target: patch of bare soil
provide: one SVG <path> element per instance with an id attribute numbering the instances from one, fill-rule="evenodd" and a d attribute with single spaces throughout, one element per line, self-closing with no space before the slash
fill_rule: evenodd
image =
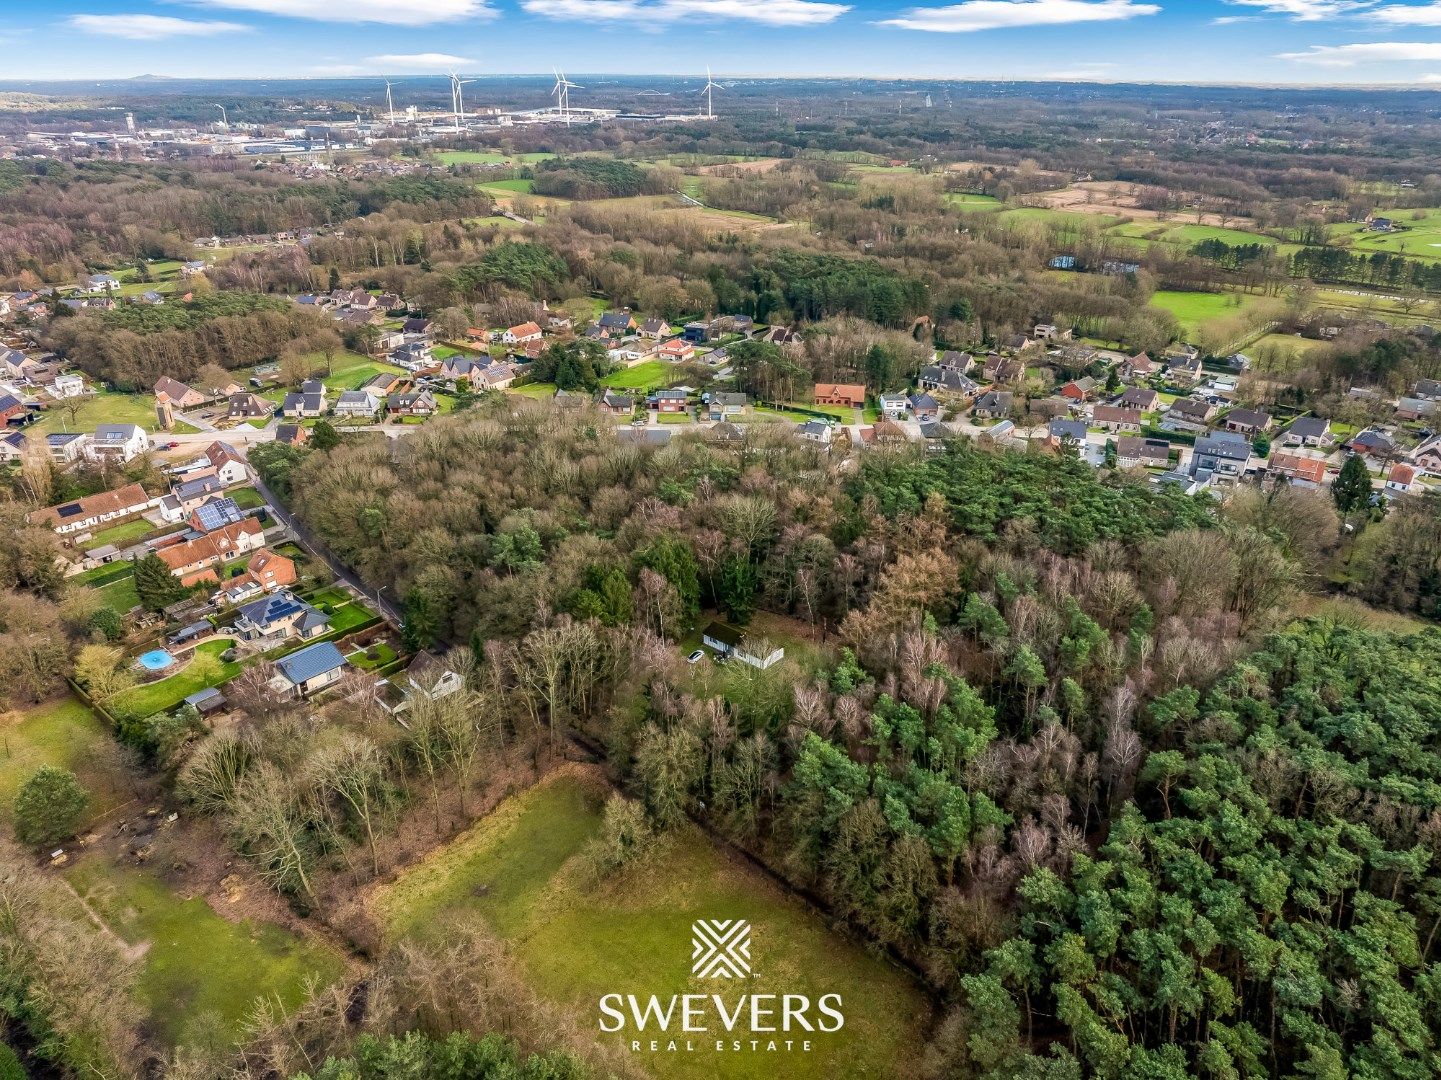
<path id="1" fill-rule="evenodd" d="M 1027 201 L 1050 208 L 1077 212 L 1170 222 L 1177 224 L 1198 224 L 1222 227 L 1235 224 L 1234 220 L 1212 213 L 1202 213 L 1198 219 L 1194 211 L 1159 211 L 1137 207 L 1135 185 L 1119 181 L 1082 181 L 1055 191 L 1037 193 L 1025 197 Z"/>

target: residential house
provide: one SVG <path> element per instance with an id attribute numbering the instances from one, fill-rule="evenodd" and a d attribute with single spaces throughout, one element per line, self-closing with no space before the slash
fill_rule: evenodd
<path id="1" fill-rule="evenodd" d="M 397 391 L 404 384 L 404 379 L 398 374 L 386 372 L 381 372 L 373 376 L 364 383 L 360 389 L 370 393 L 378 398 Z"/>
<path id="2" fill-rule="evenodd" d="M 1098 405 L 1093 408 L 1092 424 L 1109 432 L 1139 433 L 1143 427 L 1144 419 L 1141 411 L 1120 406 Z"/>
<path id="3" fill-rule="evenodd" d="M 294 561 L 267 548 L 261 548 L 252 555 L 244 572 L 230 579 L 214 599 L 230 607 L 253 597 L 292 585 L 297 579 Z"/>
<path id="4" fill-rule="evenodd" d="M 1083 402 L 1091 399 L 1099 388 L 1096 380 L 1090 377 L 1083 377 L 1068 382 L 1060 388 L 1059 395 L 1072 402 Z"/>
<path id="5" fill-rule="evenodd" d="M 155 385 L 154 392 L 157 396 L 164 393 L 175 408 L 182 410 L 198 407 L 209 400 L 207 396 L 199 390 L 166 376 L 159 379 Z"/>
<path id="6" fill-rule="evenodd" d="M 308 432 L 303 426 L 295 424 L 279 424 L 275 430 L 275 442 L 296 447 L 304 444 L 308 439 Z"/>
<path id="7" fill-rule="evenodd" d="M 439 378 L 446 383 L 457 385 L 463 382 L 473 386 L 480 373 L 493 362 L 490 357 L 469 357 L 458 354 L 445 359 L 439 373 Z"/>
<path id="8" fill-rule="evenodd" d="M 1217 411 L 1216 406 L 1209 402 L 1198 399 L 1184 398 L 1173 401 L 1165 413 L 1160 426 L 1167 430 L 1195 432 L 1204 432 Z"/>
<path id="9" fill-rule="evenodd" d="M 1329 420 L 1316 417 L 1299 417 L 1293 421 L 1280 438 L 1281 444 L 1287 446 L 1316 447 L 1328 447 L 1334 443 L 1334 437 L 1331 431 Z"/>
<path id="10" fill-rule="evenodd" d="M 1163 439 L 1124 436 L 1116 440 L 1117 458 L 1117 465 L 1122 469 L 1141 468 L 1169 468 L 1171 444 Z"/>
<path id="11" fill-rule="evenodd" d="M 1419 379 L 1412 390 L 1415 397 L 1431 400 L 1441 400 L 1441 380 L 1427 379 Z"/>
<path id="12" fill-rule="evenodd" d="M 909 408 L 913 417 L 918 421 L 925 422 L 938 420 L 940 412 L 940 406 L 936 399 L 927 393 L 910 394 L 908 401 Z"/>
<path id="13" fill-rule="evenodd" d="M 275 662 L 276 674 L 269 683 L 276 691 L 300 697 L 305 697 L 339 681 L 349 665 L 332 641 L 314 643 Z"/>
<path id="14" fill-rule="evenodd" d="M 1268 466 L 1268 472 L 1276 476 L 1287 479 L 1293 486 L 1310 487 L 1320 487 L 1324 482 L 1326 474 L 1326 462 L 1324 458 L 1285 452 L 1278 450 L 1272 453 Z"/>
<path id="15" fill-rule="evenodd" d="M 737 660 L 759 669 L 766 669 L 783 659 L 784 649 L 762 639 L 754 639 L 737 628 L 721 622 L 712 622 L 703 630 L 702 643 L 725 658 Z"/>
<path id="16" fill-rule="evenodd" d="M 1169 355 L 1165 362 L 1166 375 L 1171 382 L 1186 386 L 1193 385 L 1199 381 L 1203 372 L 1203 365 L 1198 355 L 1194 355 L 1187 353 Z"/>
<path id="17" fill-rule="evenodd" d="M 24 452 L 27 442 L 26 436 L 21 432 L 13 432 L 0 437 L 0 462 L 11 463 L 20 460 Z"/>
<path id="18" fill-rule="evenodd" d="M 229 396 L 227 404 L 227 416 L 232 419 L 243 420 L 267 418 L 273 414 L 275 405 L 253 393 L 243 392 Z"/>
<path id="19" fill-rule="evenodd" d="M 1191 455 L 1189 475 L 1194 479 L 1213 482 L 1240 480 L 1248 472 L 1251 453 L 1250 442 L 1243 436 L 1233 432 L 1217 432 L 1197 439 Z"/>
<path id="20" fill-rule="evenodd" d="M 658 341 L 669 333 L 669 324 L 664 319 L 652 318 L 644 322 L 639 328 L 639 336 Z"/>
<path id="21" fill-rule="evenodd" d="M 1049 421 L 1047 442 L 1055 448 L 1070 445 L 1078 450 L 1084 449 L 1086 442 L 1087 426 L 1083 421 L 1060 418 Z"/>
<path id="22" fill-rule="evenodd" d="M 1416 470 L 1413 466 L 1403 463 L 1397 463 L 1392 466 L 1384 483 L 1384 491 L 1393 494 L 1408 494 L 1418 489 L 1416 481 Z"/>
<path id="23" fill-rule="evenodd" d="M 293 637 L 308 640 L 326 634 L 330 628 L 329 619 L 323 612 L 295 596 L 290 590 L 283 588 L 241 607 L 234 625 L 237 636 L 244 641 L 270 640 L 278 641 Z"/>
<path id="24" fill-rule="evenodd" d="M 616 416 L 629 416 L 633 414 L 635 407 L 635 400 L 633 396 L 620 394 L 613 390 L 607 388 L 601 395 L 598 401 L 598 406 L 604 411 Z"/>
<path id="25" fill-rule="evenodd" d="M 1355 436 L 1345 445 L 1347 449 L 1364 457 L 1385 458 L 1394 455 L 1397 450 L 1394 440 L 1387 434 L 1375 429 L 1366 429 Z"/>
<path id="26" fill-rule="evenodd" d="M 693 358 L 696 354 L 695 344 L 683 338 L 676 338 L 663 343 L 656 352 L 660 359 L 671 362 L 684 362 Z"/>
<path id="27" fill-rule="evenodd" d="M 83 283 L 85 288 L 94 292 L 110 292 L 117 291 L 121 284 L 118 278 L 110 274 L 98 273 L 86 278 Z"/>
<path id="28" fill-rule="evenodd" d="M 219 581 L 217 567 L 263 545 L 263 532 L 260 522 L 252 517 L 222 528 L 197 538 L 157 550 L 156 554 L 186 587 L 202 581 Z"/>
<path id="29" fill-rule="evenodd" d="M 968 373 L 975 365 L 974 357 L 970 353 L 953 350 L 944 350 L 936 359 L 936 365 L 943 368 L 948 368 L 956 370 L 963 374 Z"/>
<path id="30" fill-rule="evenodd" d="M 189 516 L 188 527 L 197 534 L 205 534 L 243 521 L 246 516 L 232 497 L 215 496 L 195 508 Z"/>
<path id="31" fill-rule="evenodd" d="M 1234 372 L 1243 373 L 1249 371 L 1253 364 L 1253 360 L 1244 354 L 1238 352 L 1226 358 L 1227 365 Z"/>
<path id="32" fill-rule="evenodd" d="M 516 344 L 541 340 L 543 336 L 540 326 L 533 321 L 528 321 L 505 330 L 501 337 L 502 342 L 506 344 Z"/>
<path id="33" fill-rule="evenodd" d="M 225 489 L 225 484 L 217 474 L 207 471 L 207 474 L 190 479 L 176 485 L 171 493 L 178 510 L 175 520 L 183 518 Z"/>
<path id="34" fill-rule="evenodd" d="M 1225 430 L 1250 436 L 1254 436 L 1266 431 L 1271 427 L 1272 419 L 1269 413 L 1243 408 L 1236 408 L 1229 411 L 1224 417 L 1223 424 Z"/>
<path id="35" fill-rule="evenodd" d="M 1159 394 L 1155 390 L 1148 387 L 1133 387 L 1126 390 L 1115 403 L 1119 406 L 1126 409 L 1135 410 L 1143 413 L 1155 411 L 1159 408 L 1160 402 Z"/>
<path id="36" fill-rule="evenodd" d="M 207 446 L 202 456 L 203 466 L 214 471 L 226 486 L 242 482 L 248 478 L 248 470 L 245 459 L 234 445 L 217 439 Z"/>
<path id="37" fill-rule="evenodd" d="M 1026 365 L 1024 360 L 1016 357 L 1003 357 L 997 354 L 989 354 L 983 370 L 986 377 L 994 382 L 1004 384 L 1017 384 L 1024 378 L 1026 371 Z"/>
<path id="38" fill-rule="evenodd" d="M 708 405 L 708 411 L 709 419 L 716 421 L 726 421 L 745 412 L 749 404 L 748 396 L 743 392 L 712 392 Z"/>
<path id="39" fill-rule="evenodd" d="M 801 330 L 778 326 L 771 326 L 762 336 L 761 340 L 779 345 L 798 344 L 802 338 Z"/>
<path id="40" fill-rule="evenodd" d="M 649 401 L 658 412 L 665 413 L 676 413 L 683 412 L 687 409 L 689 395 L 687 390 L 679 388 L 673 388 L 657 391 L 651 395 Z"/>
<path id="41" fill-rule="evenodd" d="M 1408 457 L 1409 462 L 1414 465 L 1421 471 L 1433 476 L 1441 476 L 1441 433 L 1428 438 L 1419 445 Z"/>
<path id="42" fill-rule="evenodd" d="M 1398 402 L 1395 409 L 1395 415 L 1398 420 L 1405 421 L 1414 421 L 1434 415 L 1441 410 L 1441 402 L 1429 399 L 1416 397 L 1401 397 Z"/>
<path id="43" fill-rule="evenodd" d="M 1008 391 L 1001 391 L 991 390 L 977 399 L 972 411 L 973 416 L 977 418 L 994 419 L 1003 419 L 1009 417 L 1013 409 L 1014 403 L 1014 394 Z"/>
<path id="44" fill-rule="evenodd" d="M 182 263 L 179 269 L 180 276 L 183 278 L 190 278 L 197 274 L 203 274 L 207 268 L 206 262 L 202 260 L 193 260 Z"/>
<path id="45" fill-rule="evenodd" d="M 148 495 L 139 484 L 130 484 L 121 488 L 100 493 L 32 512 L 26 516 L 30 524 L 48 525 L 57 533 L 63 535 L 91 529 L 96 526 L 119 521 L 144 513 L 158 505 L 160 499 Z"/>
<path id="46" fill-rule="evenodd" d="M 612 337 L 621 337 L 634 331 L 637 327 L 636 321 L 630 313 L 624 312 L 607 312 L 602 314 L 596 325 L 603 336 Z"/>
<path id="47" fill-rule="evenodd" d="M 53 433 L 46 436 L 47 450 L 52 461 L 63 466 L 67 466 L 79 460 L 85 452 L 91 437 L 85 433 Z"/>
<path id="48" fill-rule="evenodd" d="M 798 425 L 798 435 L 805 440 L 815 442 L 828 447 L 832 441 L 833 433 L 833 426 L 829 421 L 821 420 L 810 420 Z"/>
<path id="49" fill-rule="evenodd" d="M 1024 334 L 1013 334 L 1002 340 L 1002 347 L 1010 352 L 1017 353 L 1021 352 L 1029 348 L 1033 343 L 1032 339 Z"/>
<path id="50" fill-rule="evenodd" d="M 433 330 L 431 319 L 419 317 L 412 317 L 406 319 L 402 325 L 401 330 L 403 334 L 429 338 Z"/>
<path id="51" fill-rule="evenodd" d="M 387 362 L 413 373 L 434 366 L 435 362 L 430 345 L 424 341 L 412 341 L 404 344 L 387 355 Z"/>
<path id="52" fill-rule="evenodd" d="M 892 394 L 886 393 L 879 396 L 879 406 L 881 414 L 886 420 L 895 421 L 905 419 L 909 406 L 909 400 L 907 395 L 899 393 Z"/>
<path id="53" fill-rule="evenodd" d="M 282 403 L 281 412 L 283 416 L 290 418 L 316 418 L 324 415 L 328 407 L 324 385 L 317 380 L 307 380 L 300 391 L 287 393 Z"/>
<path id="54" fill-rule="evenodd" d="M 929 392 L 942 394 L 951 397 L 972 397 L 981 390 L 979 384 L 965 375 L 960 369 L 937 365 L 923 367 L 919 372 L 917 382 L 920 388 Z"/>
<path id="55" fill-rule="evenodd" d="M 408 416 L 427 417 L 439 411 L 435 396 L 426 390 L 391 394 L 387 400 L 387 412 L 393 416 Z"/>
<path id="56" fill-rule="evenodd" d="M 1118 373 L 1123 380 L 1130 382 L 1148 378 L 1159 370 L 1158 366 L 1144 351 L 1121 362 L 1118 368 Z"/>
<path id="57" fill-rule="evenodd" d="M 818 404 L 842 406 L 857 408 L 863 407 L 865 402 L 865 386 L 858 384 L 841 384 L 819 383 L 814 386 L 813 400 Z"/>
<path id="58" fill-rule="evenodd" d="M 57 376 L 49 388 L 50 393 L 56 398 L 61 399 L 77 397 L 83 395 L 86 389 L 82 376 L 75 373 L 66 373 Z"/>
<path id="59" fill-rule="evenodd" d="M 0 377 L 21 381 L 28 380 L 30 373 L 39 366 L 39 362 L 14 349 L 0 348 Z"/>
<path id="60" fill-rule="evenodd" d="M 363 389 L 343 391 L 339 396 L 334 407 L 334 412 L 337 417 L 373 417 L 380 410 L 380 401 L 371 393 Z"/>
<path id="61" fill-rule="evenodd" d="M 704 344 L 710 337 L 709 326 L 706 322 L 687 322 L 682 329 L 681 337 L 685 341 L 694 345 Z"/>
<path id="62" fill-rule="evenodd" d="M 123 463 L 132 460 L 149 449 L 149 440 L 143 429 L 134 424 L 102 424 L 97 427 L 85 452 L 94 460 L 109 460 Z"/>
<path id="63" fill-rule="evenodd" d="M 520 368 L 516 365 L 505 363 L 494 363 L 483 369 L 472 380 L 472 387 L 476 389 L 502 390 L 510 386 L 514 380 L 520 373 Z"/>
<path id="64" fill-rule="evenodd" d="M 710 322 L 710 329 L 713 335 L 737 334 L 748 337 L 754 332 L 755 326 L 754 321 L 749 315 L 721 315 Z"/>
<path id="65" fill-rule="evenodd" d="M 29 417 L 29 411 L 24 402 L 17 396 L 10 394 L 2 394 L 0 398 L 0 421 L 11 426 L 17 426 L 27 421 Z"/>
<path id="66" fill-rule="evenodd" d="M 1071 331 L 1063 331 L 1053 324 L 1040 323 L 1034 326 L 1031 336 L 1038 341 L 1053 341 L 1069 339 L 1071 335 Z"/>

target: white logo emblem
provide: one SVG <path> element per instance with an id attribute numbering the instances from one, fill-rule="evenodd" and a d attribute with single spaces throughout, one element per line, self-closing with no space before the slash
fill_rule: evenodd
<path id="1" fill-rule="evenodd" d="M 750 973 L 750 926 L 748 920 L 696 920 L 692 926 L 692 973 L 703 978 L 746 978 Z"/>

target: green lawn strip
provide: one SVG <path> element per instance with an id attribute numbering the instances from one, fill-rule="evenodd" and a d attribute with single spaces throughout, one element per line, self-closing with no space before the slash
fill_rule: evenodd
<path id="1" fill-rule="evenodd" d="M 127 559 L 99 566 L 69 577 L 68 581 L 93 587 L 99 587 L 126 576 L 133 574 L 133 566 Z"/>
<path id="2" fill-rule="evenodd" d="M 1175 317 L 1186 335 L 1194 335 L 1199 325 L 1212 319 L 1240 314 L 1261 301 L 1261 297 L 1231 292 L 1218 292 L 1214 293 L 1160 290 L 1153 294 L 1149 305 L 1169 312 Z"/>
<path id="3" fill-rule="evenodd" d="M 233 499 L 238 507 L 242 510 L 254 509 L 266 505 L 266 501 L 255 488 L 247 486 L 229 490 L 225 492 L 226 497 Z"/>
<path id="4" fill-rule="evenodd" d="M 143 717 L 173 709 L 188 696 L 206 688 L 220 685 L 237 675 L 244 667 L 240 663 L 221 661 L 215 677 L 207 680 L 190 673 L 189 658 L 180 660 L 185 666 L 177 673 L 164 679 L 137 687 L 119 695 L 107 704 L 109 711 Z M 217 658 L 233 644 L 228 638 L 205 642 L 194 649 L 195 653 L 211 655 Z"/>
<path id="5" fill-rule="evenodd" d="M 202 898 L 180 898 L 150 872 L 107 863 L 97 859 L 83 859 L 65 874 L 73 887 L 120 938 L 133 945 L 147 945 L 136 989 L 140 1000 L 168 1041 L 175 1045 L 217 1033 L 232 1040 L 241 1036 L 243 1020 L 262 996 L 292 1009 L 304 999 L 306 979 L 315 978 L 322 986 L 339 980 L 345 972 L 342 958 L 324 945 L 301 940 L 278 925 L 245 921 L 233 922 L 218 916 Z"/>
<path id="6" fill-rule="evenodd" d="M 656 419 L 659 424 L 666 425 L 682 425 L 694 423 L 694 417 L 688 412 L 668 413 L 663 412 L 657 413 Z"/>
<path id="7" fill-rule="evenodd" d="M 98 587 L 96 591 L 103 605 L 122 615 L 136 607 L 140 602 L 132 573 L 108 584 Z"/>
<path id="8" fill-rule="evenodd" d="M 674 371 L 671 365 L 662 360 L 647 360 L 630 367 L 611 372 L 601 380 L 601 385 L 608 388 L 633 390 L 644 393 L 667 386 L 674 379 Z"/>
<path id="9" fill-rule="evenodd" d="M 518 193 L 531 194 L 534 188 L 534 181 L 530 179 L 520 179 L 510 179 L 484 182 L 479 185 L 481 190 L 502 192 L 511 194 Z"/>
<path id="10" fill-rule="evenodd" d="M 390 939 L 443 932 L 448 911 L 476 911 L 507 940 L 537 992 L 569 1010 L 579 1026 L 595 1025 L 597 999 L 605 993 L 633 993 L 639 996 L 718 992 L 690 976 L 690 924 L 700 918 L 747 918 L 753 924 L 754 979 L 747 985 L 720 988 L 726 994 L 754 993 L 841 994 L 847 1021 L 843 1035 L 812 1037 L 812 1052 L 769 1055 L 700 1053 L 671 1055 L 653 1060 L 667 1078 L 813 1077 L 907 1075 L 927 1016 L 924 998 L 902 973 L 828 930 L 822 918 L 738 860 L 722 854 L 708 838 L 690 826 L 673 831 L 660 851 L 615 878 L 596 884 L 570 859 L 598 829 L 601 794 L 574 775 L 560 775 L 507 801 L 486 819 L 376 894 L 377 914 Z"/>
<path id="11" fill-rule="evenodd" d="M 72 422 L 69 411 L 54 403 L 42 413 L 41 419 L 28 429 L 33 436 L 64 432 L 92 432 L 101 424 L 112 423 L 116 424 L 133 423 L 152 434 L 159 430 L 152 395 L 126 394 L 100 390 L 84 399 Z"/>
<path id="12" fill-rule="evenodd" d="M 557 388 L 553 383 L 529 383 L 517 386 L 511 386 L 507 392 L 512 394 L 545 400 L 552 398 Z"/>
<path id="13" fill-rule="evenodd" d="M 143 538 L 159 531 L 151 522 L 142 517 L 102 530 L 94 534 L 86 544 L 87 549 L 91 549 L 109 544 L 122 548 L 132 546 Z"/>
<path id="14" fill-rule="evenodd" d="M 393 648 L 386 643 L 382 642 L 367 648 L 358 649 L 346 655 L 351 664 L 363 670 L 372 671 L 390 664 L 397 659 L 397 654 Z M 371 659 L 369 655 L 372 651 L 376 654 L 375 659 Z"/>
<path id="15" fill-rule="evenodd" d="M 77 698 L 68 696 L 7 714 L 0 722 L 0 819 L 9 820 L 14 797 L 21 783 L 43 765 L 48 764 L 71 769 L 91 796 L 90 815 L 98 817 L 129 800 L 131 795 L 111 768 L 103 751 L 109 748 L 111 737 L 106 727 L 93 711 Z"/>

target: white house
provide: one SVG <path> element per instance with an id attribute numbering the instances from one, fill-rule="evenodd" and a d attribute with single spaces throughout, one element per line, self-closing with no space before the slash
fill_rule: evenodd
<path id="1" fill-rule="evenodd" d="M 784 649 L 774 645 L 767 640 L 752 638 L 739 629 L 717 621 L 709 624 L 703 632 L 702 643 L 725 658 L 737 660 L 759 669 L 767 669 L 784 658 Z"/>
<path id="2" fill-rule="evenodd" d="M 109 460 L 121 462 L 127 462 L 149 450 L 149 440 L 143 429 L 134 424 L 101 424 L 94 432 L 86 452 L 93 460 Z"/>
<path id="3" fill-rule="evenodd" d="M 276 674 L 268 684 L 279 692 L 303 698 L 340 680 L 349 664 L 333 642 L 325 641 L 308 646 L 274 662 Z"/>
<path id="4" fill-rule="evenodd" d="M 82 395 L 85 391 L 85 385 L 83 379 L 80 375 L 72 373 L 57 375 L 49 390 L 57 398 L 69 398 Z"/>
<path id="5" fill-rule="evenodd" d="M 879 398 L 880 409 L 884 418 L 893 421 L 904 420 L 908 409 L 908 400 L 907 395 L 900 393 L 881 394 Z"/>

